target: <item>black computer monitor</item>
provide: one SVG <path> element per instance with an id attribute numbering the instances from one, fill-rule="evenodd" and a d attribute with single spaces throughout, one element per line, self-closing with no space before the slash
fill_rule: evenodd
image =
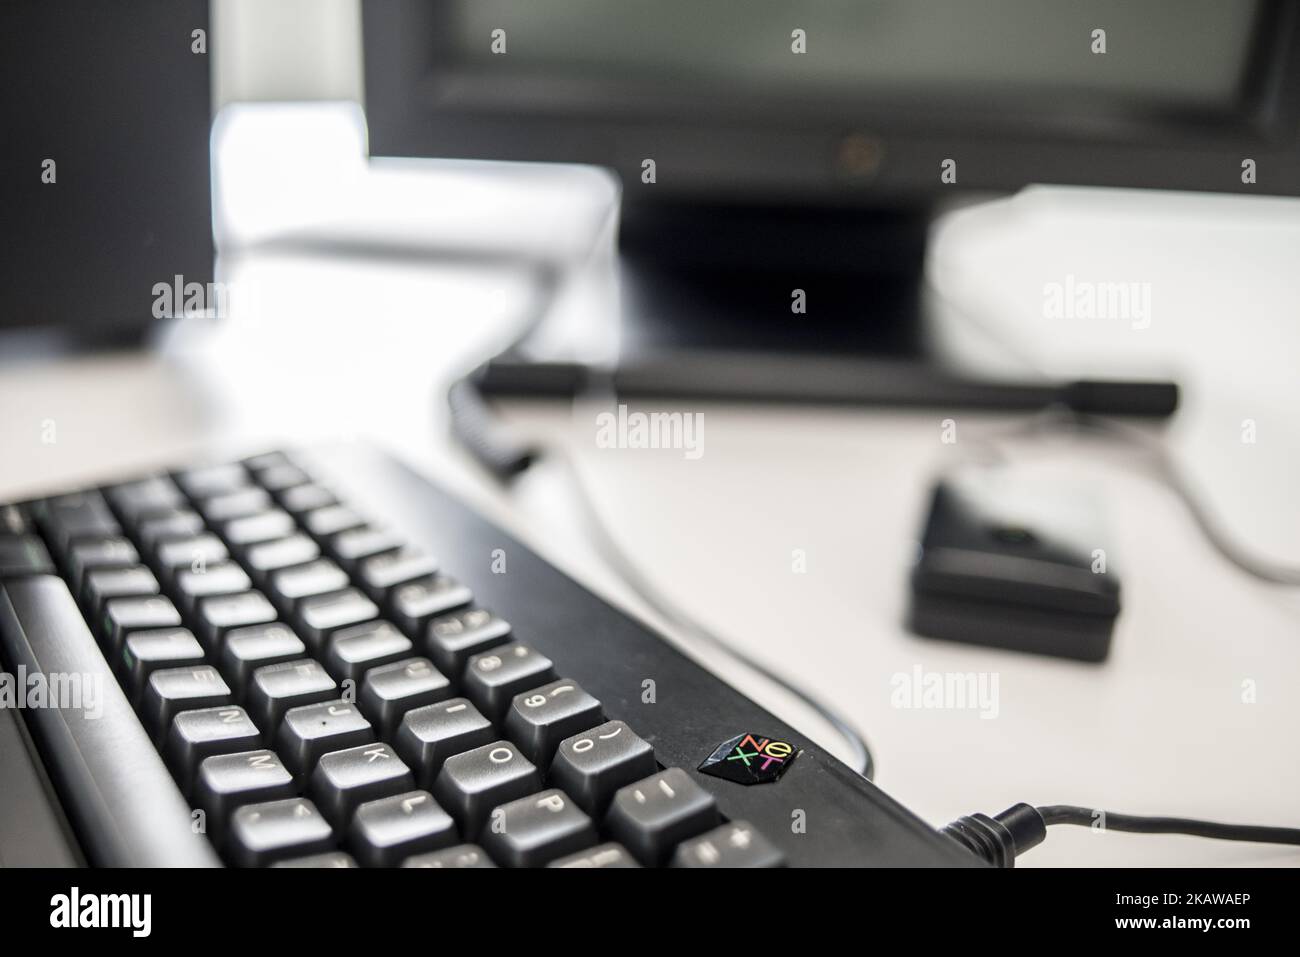
<path id="1" fill-rule="evenodd" d="M 620 242 L 624 265 L 625 343 L 648 349 L 756 349 L 780 354 L 923 353 L 918 293 L 929 223 L 937 204 L 966 192 L 1010 192 L 1032 182 L 1300 195 L 1300 5 L 1280 0 L 751 0 L 739 2 L 688 0 L 450 0 L 364 0 L 365 105 L 372 154 L 593 163 L 614 169 L 623 183 Z M 789 306 L 793 288 L 815 288 L 818 308 L 792 323 Z"/>
<path id="2" fill-rule="evenodd" d="M 783 0 L 538 0 L 367 0 L 364 6 L 366 110 L 373 154 L 583 162 L 609 166 L 621 174 L 629 203 L 680 199 L 849 204 L 934 196 L 950 188 L 1008 190 L 1039 182 L 1296 194 L 1300 188 L 1300 11 L 1288 0 Z M 657 164 L 655 189 L 638 190 L 647 157 Z M 1243 184 L 1241 162 L 1256 159 L 1256 183 Z M 940 176 L 945 159 L 956 160 L 955 184 Z"/>

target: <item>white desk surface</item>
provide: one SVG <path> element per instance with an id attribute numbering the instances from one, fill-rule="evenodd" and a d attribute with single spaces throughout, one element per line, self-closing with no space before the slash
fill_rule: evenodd
<path id="1" fill-rule="evenodd" d="M 1129 464 L 1123 451 L 1094 446 L 1036 451 L 1024 461 L 1025 475 L 1095 482 L 1106 503 L 1125 600 L 1110 659 L 1096 666 L 918 639 L 902 629 L 907 558 L 933 474 L 954 454 L 938 441 L 942 413 L 704 406 L 705 454 L 694 462 L 673 451 L 604 451 L 595 446 L 595 409 L 513 405 L 506 411 L 520 429 L 568 444 L 615 534 L 666 591 L 699 618 L 832 702 L 864 731 L 875 753 L 878 784 L 935 826 L 972 811 L 996 812 L 1020 800 L 1273 825 L 1300 825 L 1300 595 L 1247 580 L 1208 548 L 1173 495 Z M 446 379 L 498 343 L 529 294 L 524 280 L 508 271 L 369 259 L 263 253 L 226 264 L 240 297 L 224 324 L 188 320 L 152 351 L 77 358 L 0 357 L 0 499 L 101 479 L 218 448 L 239 452 L 350 435 L 382 444 L 457 491 L 594 590 L 645 614 L 592 555 L 568 518 L 565 492 L 544 466 L 508 495 L 489 485 L 449 440 L 442 393 Z M 1015 236 L 990 222 L 978 252 L 936 247 L 955 291 L 988 270 L 1043 257 L 1043 230 L 1052 234 L 1076 274 L 1151 279 L 1163 308 L 1147 335 L 1031 322 L 1044 277 L 1068 271 L 1039 261 L 1027 279 L 966 300 L 999 317 L 1046 369 L 1104 367 L 1108 350 L 1173 358 L 1192 389 L 1172 435 L 1180 456 L 1235 531 L 1275 554 L 1300 558 L 1295 401 L 1300 273 L 1277 265 L 1300 261 L 1300 216 L 1295 205 L 1162 207 L 1105 214 L 1070 196 L 1024 199 Z M 1298 865 L 1300 849 L 1056 828 L 1021 865 Z M 891 707 L 891 676 L 919 665 L 927 671 L 997 673 L 998 716 Z M 726 677 L 836 751 L 842 747 L 831 732 L 778 691 L 728 661 L 703 653 Z M 1208 215 L 1236 245 L 1207 259 L 1198 225 Z M 1090 250 L 1086 231 L 1114 230 L 1124 224 L 1092 270 L 1077 264 Z M 958 414 L 959 437 L 1003 426 L 1006 418 Z M 1237 425 L 1248 416 L 1259 421 L 1260 441 L 1243 447 Z M 791 573 L 792 549 L 805 550 L 807 573 Z M 1243 681 L 1255 682 L 1256 702 L 1242 702 Z"/>

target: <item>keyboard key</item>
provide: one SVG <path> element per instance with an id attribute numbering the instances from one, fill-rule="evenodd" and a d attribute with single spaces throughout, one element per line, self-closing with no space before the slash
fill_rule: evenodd
<path id="1" fill-rule="evenodd" d="M 35 529 L 28 516 L 26 510 L 16 505 L 11 504 L 0 506 L 0 534 L 19 536 L 33 534 Z"/>
<path id="2" fill-rule="evenodd" d="M 157 565 L 162 569 L 165 576 L 174 576 L 179 569 L 189 568 L 196 571 L 229 559 L 229 554 L 223 542 L 212 533 L 203 533 L 187 538 L 181 538 L 160 542 L 155 551 Z"/>
<path id="3" fill-rule="evenodd" d="M 103 497 L 98 491 L 91 490 L 49 498 L 33 507 L 48 543 L 61 555 L 66 556 L 73 541 L 84 538 L 121 537 L 122 530 Z"/>
<path id="4" fill-rule="evenodd" d="M 602 815 L 618 789 L 654 774 L 658 768 L 651 745 L 639 737 L 622 721 L 614 720 L 561 741 L 550 768 L 549 780 L 567 793 L 591 815 Z"/>
<path id="5" fill-rule="evenodd" d="M 605 820 L 606 830 L 644 864 L 658 866 L 665 862 L 679 843 L 717 826 L 721 821 L 714 798 L 697 784 L 681 768 L 669 768 L 641 781 L 625 786 L 616 793 Z"/>
<path id="6" fill-rule="evenodd" d="M 159 595 L 113 598 L 105 602 L 101 625 L 109 660 L 115 659 L 127 634 L 135 631 L 174 627 L 182 625 L 181 616 L 169 598 Z"/>
<path id="7" fill-rule="evenodd" d="M 359 866 L 351 855 L 340 851 L 333 851 L 324 853 L 276 861 L 269 866 L 276 868 L 320 868 L 351 869 Z"/>
<path id="8" fill-rule="evenodd" d="M 243 709 L 236 705 L 179 712 L 173 721 L 166 737 L 164 752 L 168 764 L 186 794 L 191 793 L 195 774 L 200 762 L 215 755 L 258 750 L 263 746 L 262 735 Z"/>
<path id="9" fill-rule="evenodd" d="M 215 652 L 220 648 L 223 637 L 229 630 L 274 622 L 278 616 L 276 609 L 259 591 L 249 591 L 238 594 L 207 598 L 199 602 L 195 618 L 199 636 L 207 648 Z"/>
<path id="10" fill-rule="evenodd" d="M 436 703 L 450 697 L 452 693 L 449 680 L 425 658 L 408 658 L 391 663 L 371 668 L 365 673 L 358 701 L 362 711 L 378 726 L 380 736 L 388 740 L 393 736 L 406 713 L 413 709 Z"/>
<path id="11" fill-rule="evenodd" d="M 680 844 L 672 856 L 671 867 L 757 868 L 779 867 L 784 865 L 784 858 L 780 851 L 745 821 L 730 821 L 713 830 Z"/>
<path id="12" fill-rule="evenodd" d="M 345 572 L 330 559 L 319 559 L 307 564 L 271 573 L 269 589 L 272 599 L 288 614 L 292 613 L 296 603 L 300 600 L 342 590 L 348 587 L 349 580 Z"/>
<path id="13" fill-rule="evenodd" d="M 536 767 L 510 742 L 498 741 L 447 758 L 435 780 L 432 790 L 438 802 L 456 818 L 467 836 L 478 836 L 494 807 L 542 790 L 541 777 Z"/>
<path id="14" fill-rule="evenodd" d="M 395 623 L 410 635 L 420 635 L 425 624 L 431 618 L 469 603 L 474 599 L 469 588 L 444 575 L 436 574 L 424 576 L 401 585 L 392 590 L 390 598 L 391 609 Z"/>
<path id="15" fill-rule="evenodd" d="M 156 514 L 140 523 L 137 534 L 145 549 L 154 550 L 162 543 L 178 539 L 190 538 L 203 532 L 205 527 L 201 517 L 192 510 L 182 508 Z"/>
<path id="16" fill-rule="evenodd" d="M 277 733 L 276 742 L 277 750 L 288 768 L 297 775 L 303 776 L 311 773 L 320 757 L 326 753 L 346 749 L 373 742 L 375 738 L 374 729 L 353 703 L 338 699 L 292 708 L 287 711 Z"/>
<path id="17" fill-rule="evenodd" d="M 273 492 L 281 491 L 310 483 L 310 477 L 300 468 L 287 462 L 254 471 L 254 479 L 264 488 Z"/>
<path id="18" fill-rule="evenodd" d="M 474 608 L 435 618 L 429 623 L 426 632 L 426 651 L 444 674 L 461 676 L 470 657 L 507 643 L 510 636 L 510 624 L 486 609 Z"/>
<path id="19" fill-rule="evenodd" d="M 552 789 L 504 804 L 492 810 L 489 823 L 482 834 L 482 845 L 498 863 L 513 867 L 540 867 L 552 860 L 594 845 L 598 839 L 596 829 L 590 817 L 558 789 Z"/>
<path id="20" fill-rule="evenodd" d="M 360 515 L 351 509 L 341 505 L 328 505 L 302 514 L 300 518 L 308 532 L 319 540 L 324 540 L 343 531 L 363 526 L 367 523 Z"/>
<path id="21" fill-rule="evenodd" d="M 365 802 L 415 789 L 414 779 L 409 768 L 389 745 L 382 743 L 370 743 L 322 755 L 311 775 L 309 788 L 311 795 L 326 816 L 338 826 L 345 827 L 356 808 Z"/>
<path id="22" fill-rule="evenodd" d="M 220 834 L 223 825 L 235 808 L 241 805 L 290 798 L 297 792 L 293 776 L 273 750 L 259 749 L 250 751 L 211 756 L 200 761 L 195 778 L 194 804 L 206 812 L 209 834 Z"/>
<path id="23" fill-rule="evenodd" d="M 292 514 L 299 515 L 338 504 L 335 496 L 327 489 L 317 484 L 306 484 L 288 488 L 279 492 L 277 497 L 283 507 Z"/>
<path id="24" fill-rule="evenodd" d="M 393 662 L 409 655 L 413 649 L 411 641 L 387 621 L 373 621 L 367 623 L 338 630 L 329 639 L 325 659 L 326 667 L 338 681 L 350 680 L 358 683 L 369 668 Z"/>
<path id="25" fill-rule="evenodd" d="M 202 499 L 238 490 L 249 485 L 249 477 L 243 465 L 232 463 L 190 469 L 176 474 L 175 480 L 188 496 L 193 499 Z"/>
<path id="26" fill-rule="evenodd" d="M 242 696 L 252 678 L 252 674 L 258 667 L 303 658 L 306 654 L 306 646 L 287 625 L 279 622 L 234 629 L 227 633 L 221 647 L 219 666 L 237 697 Z"/>
<path id="27" fill-rule="evenodd" d="M 201 503 L 199 508 L 207 522 L 214 525 L 231 520 L 257 514 L 271 507 L 271 497 L 265 489 L 252 486 L 248 486 L 234 491 L 212 496 Z"/>
<path id="28" fill-rule="evenodd" d="M 415 771 L 420 787 L 431 788 L 446 758 L 492 743 L 498 736 L 491 723 L 465 698 L 455 698 L 446 701 L 413 709 L 402 718 L 395 737 L 395 746 L 402 757 Z"/>
<path id="29" fill-rule="evenodd" d="M 483 849 L 474 844 L 460 844 L 443 850 L 410 856 L 401 863 L 402 868 L 496 868 L 494 864 Z"/>
<path id="30" fill-rule="evenodd" d="M 355 588 L 346 588 L 339 591 L 302 599 L 298 606 L 297 615 L 300 625 L 299 634 L 315 653 L 320 653 L 326 646 L 326 641 L 332 632 L 353 625 L 373 620 L 379 617 L 379 609 L 369 598 Z"/>
<path id="31" fill-rule="evenodd" d="M 432 574 L 437 570 L 434 559 L 422 552 L 409 546 L 371 556 L 360 561 L 357 567 L 357 573 L 365 590 L 377 601 L 385 600 L 389 590 L 395 586 Z"/>
<path id="32" fill-rule="evenodd" d="M 162 743 L 176 714 L 182 711 L 226 706 L 231 704 L 230 690 L 217 670 L 208 664 L 188 667 L 155 670 L 149 676 L 141 702 L 142 718 L 157 743 Z"/>
<path id="33" fill-rule="evenodd" d="M 199 601 L 204 598 L 236 594 L 252 589 L 252 583 L 244 569 L 233 562 L 220 562 L 197 571 L 189 567 L 176 572 L 173 591 L 187 615 L 194 615 Z"/>
<path id="34" fill-rule="evenodd" d="M 274 509 L 227 521 L 222 527 L 222 535 L 232 548 L 243 553 L 251 546 L 277 540 L 293 534 L 297 531 L 296 523 L 288 513 L 278 509 Z"/>
<path id="35" fill-rule="evenodd" d="M 162 668 L 176 668 L 198 666 L 204 663 L 203 649 L 190 631 L 184 628 L 168 628 L 133 632 L 126 636 L 116 663 L 123 689 L 134 704 L 139 708 L 149 675 Z"/>
<path id="36" fill-rule="evenodd" d="M 120 538 L 105 538 L 83 539 L 70 545 L 67 563 L 69 571 L 69 584 L 74 593 L 80 593 L 87 571 L 100 568 L 120 568 L 140 565 L 140 557 L 134 546 L 128 539 Z"/>
<path id="37" fill-rule="evenodd" d="M 464 685 L 466 694 L 489 719 L 500 720 L 516 695 L 551 681 L 556 677 L 552 661 L 527 645 L 512 643 L 470 658 L 465 673 Z"/>
<path id="38" fill-rule="evenodd" d="M 295 533 L 286 537 L 250 546 L 244 553 L 245 562 L 251 574 L 261 585 L 265 585 L 273 572 L 313 562 L 320 556 L 319 547 L 314 540 L 300 533 Z M 343 587 L 335 584 L 334 588 Z"/>
<path id="39" fill-rule="evenodd" d="M 546 865 L 551 868 L 637 868 L 641 866 L 621 844 L 609 842 L 552 861 Z"/>
<path id="40" fill-rule="evenodd" d="M 256 477 L 264 470 L 279 468 L 293 465 L 290 459 L 283 451 L 273 450 L 243 459 L 241 464 Z"/>
<path id="41" fill-rule="evenodd" d="M 330 700 L 338 696 L 337 685 L 320 664 L 311 658 L 258 667 L 254 672 L 246 696 L 246 705 L 250 714 L 269 740 L 273 740 L 285 712 L 290 708 Z"/>
<path id="42" fill-rule="evenodd" d="M 364 866 L 390 867 L 413 855 L 454 846 L 458 839 L 454 821 L 434 800 L 427 791 L 415 790 L 363 803 L 356 810 L 349 829 L 349 846 Z"/>
<path id="43" fill-rule="evenodd" d="M 118 569 L 98 569 L 87 572 L 82 588 L 83 603 L 89 613 L 98 621 L 104 612 L 106 603 L 112 598 L 139 597 L 157 595 L 160 591 L 160 586 L 153 572 L 144 565 Z"/>
<path id="44" fill-rule="evenodd" d="M 56 567 L 43 541 L 37 535 L 0 532 L 0 579 L 30 575 L 56 573 Z"/>
<path id="45" fill-rule="evenodd" d="M 327 852 L 333 845 L 333 829 L 312 802 L 304 798 L 290 798 L 284 800 L 248 805 L 239 808 L 232 814 L 226 844 L 227 853 L 238 866 L 248 867 L 265 866 L 277 860 Z"/>
<path id="46" fill-rule="evenodd" d="M 572 681 L 561 679 L 515 696 L 507 712 L 505 723 L 506 733 L 537 766 L 544 768 L 549 767 L 559 743 L 567 737 L 594 727 L 605 720 L 600 703 Z"/>
<path id="47" fill-rule="evenodd" d="M 105 490 L 106 499 L 129 524 L 136 525 L 143 519 L 185 507 L 185 499 L 173 481 L 167 476 L 155 476 L 117 485 Z"/>
<path id="48" fill-rule="evenodd" d="M 340 565 L 351 571 L 355 571 L 362 560 L 394 552 L 402 546 L 402 540 L 389 530 L 370 526 L 364 526 L 339 533 L 329 539 L 328 546 L 330 552 Z"/>

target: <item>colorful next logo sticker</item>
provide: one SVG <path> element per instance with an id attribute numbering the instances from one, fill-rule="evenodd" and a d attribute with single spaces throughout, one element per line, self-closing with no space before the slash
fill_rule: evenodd
<path id="1" fill-rule="evenodd" d="M 788 742 L 752 732 L 746 732 L 731 738 L 719 745 L 714 751 L 697 769 L 701 772 L 745 785 L 773 782 L 780 777 L 800 753 L 800 749 Z"/>

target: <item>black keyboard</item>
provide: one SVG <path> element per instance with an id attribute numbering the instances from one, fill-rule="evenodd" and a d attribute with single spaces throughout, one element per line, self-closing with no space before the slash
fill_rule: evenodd
<path id="1" fill-rule="evenodd" d="M 96 865 L 381 866 L 429 867 L 568 866 L 970 865 L 974 859 L 801 735 L 409 470 L 372 449 L 347 445 L 169 471 L 0 508 L 0 653 L 9 672 L 46 675 L 54 706 L 20 711 L 86 861 Z"/>

